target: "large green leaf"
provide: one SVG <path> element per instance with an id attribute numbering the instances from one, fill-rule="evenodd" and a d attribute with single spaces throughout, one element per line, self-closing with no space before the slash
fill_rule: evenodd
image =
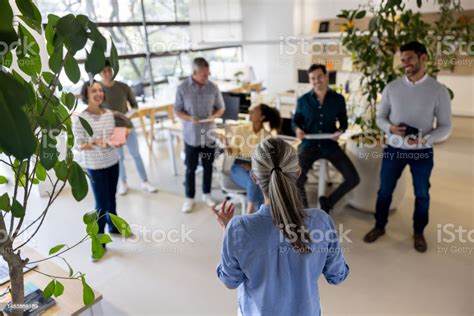
<path id="1" fill-rule="evenodd" d="M 85 30 L 81 28 L 81 29 L 77 31 L 77 32 L 66 37 L 64 41 L 66 48 L 67 46 L 68 52 L 72 55 L 73 55 L 78 51 L 82 49 L 86 45 L 88 38 L 88 36 Z"/>
<path id="2" fill-rule="evenodd" d="M 100 32 L 95 24 L 91 22 L 89 22 L 88 25 L 90 29 L 89 38 L 96 43 L 101 50 L 106 51 L 107 45 L 107 41 L 103 35 Z"/>
<path id="3" fill-rule="evenodd" d="M 10 209 L 10 201 L 8 193 L 4 193 L 4 194 L 0 196 L 0 210 L 2 210 L 8 212 Z"/>
<path id="4" fill-rule="evenodd" d="M 54 292 L 55 286 L 55 280 L 51 280 L 48 284 L 43 291 L 43 297 L 46 299 L 52 296 Z"/>
<path id="5" fill-rule="evenodd" d="M 56 139 L 52 136 L 50 131 L 45 131 L 42 136 L 40 151 L 40 160 L 45 169 L 49 170 L 55 166 L 59 154 L 56 147 L 57 143 Z"/>
<path id="6" fill-rule="evenodd" d="M 19 106 L 21 104 L 7 103 L 2 91 L 0 93 L 0 148 L 6 153 L 20 159 L 25 159 L 30 157 L 36 150 L 37 141 L 31 129 L 30 123 L 26 115 Z M 23 91 L 24 90 L 16 90 L 19 94 L 19 99 Z M 2 75 L 0 71 L 0 83 L 4 82 L 1 79 Z M 3 86 L 0 84 L 1 89 L 3 90 Z"/>
<path id="7" fill-rule="evenodd" d="M 21 24 L 19 26 L 19 44 L 16 50 L 16 52 L 18 59 L 18 64 L 21 70 L 27 74 L 31 76 L 39 74 L 41 71 L 41 60 L 39 52 L 40 50 L 38 45 L 35 39 L 29 31 Z"/>
<path id="8" fill-rule="evenodd" d="M 46 170 L 41 163 L 42 162 L 38 162 L 36 166 L 36 168 L 35 173 L 37 178 L 41 181 L 45 181 L 46 179 L 47 174 Z"/>
<path id="9" fill-rule="evenodd" d="M 67 108 L 71 110 L 75 106 L 76 100 L 76 99 L 73 93 L 69 92 L 63 92 L 61 96 L 61 101 Z"/>
<path id="10" fill-rule="evenodd" d="M 60 71 L 63 60 L 63 46 L 61 45 L 59 45 L 55 47 L 53 52 L 49 60 L 49 67 L 50 67 L 52 71 L 56 73 Z"/>
<path id="11" fill-rule="evenodd" d="M 97 43 L 94 43 L 92 47 L 91 52 L 87 54 L 87 58 L 85 64 L 85 69 L 88 73 L 92 73 L 94 75 L 100 73 L 100 71 L 104 68 L 105 64 L 105 56 L 104 52 Z"/>
<path id="12" fill-rule="evenodd" d="M 132 233 L 129 225 L 125 220 L 118 216 L 113 214 L 109 214 L 110 217 L 114 226 L 115 226 L 124 237 L 130 237 Z"/>
<path id="13" fill-rule="evenodd" d="M 63 161 L 58 161 L 54 167 L 54 170 L 57 178 L 62 181 L 66 181 L 68 177 L 68 168 L 66 163 L 63 159 Z"/>
<path id="14" fill-rule="evenodd" d="M 56 297 L 57 297 L 61 296 L 64 292 L 64 288 L 63 284 L 56 280 L 55 281 L 55 286 L 53 295 Z"/>
<path id="15" fill-rule="evenodd" d="M 80 123 L 82 126 L 86 131 L 88 135 L 92 137 L 93 135 L 93 130 L 88 121 L 80 116 L 78 116 L 79 118 Z"/>
<path id="16" fill-rule="evenodd" d="M 55 26 L 56 30 L 60 36 L 65 37 L 72 36 L 82 29 L 82 25 L 78 22 L 73 14 L 68 14 L 68 15 L 61 17 L 57 22 Z"/>
<path id="17" fill-rule="evenodd" d="M 11 211 L 13 217 L 19 218 L 23 218 L 25 215 L 25 210 L 23 206 L 15 199 L 12 200 Z"/>
<path id="18" fill-rule="evenodd" d="M 61 250 L 61 249 L 65 247 L 65 244 L 62 244 L 58 245 L 54 246 L 56 247 L 52 247 L 49 251 L 49 255 L 52 255 L 56 253 Z"/>
<path id="19" fill-rule="evenodd" d="M 17 41 L 18 36 L 13 27 L 13 12 L 11 8 L 8 0 L 0 0 L 0 37 L 1 41 L 7 45 L 12 50 L 11 44 Z"/>
<path id="20" fill-rule="evenodd" d="M 119 70 L 119 62 L 117 50 L 113 42 L 112 40 L 112 42 L 110 55 L 110 59 L 109 61 L 111 66 L 113 70 L 113 79 L 118 74 Z"/>
<path id="21" fill-rule="evenodd" d="M 42 18 L 40 13 L 38 9 L 32 0 L 16 0 L 16 4 L 22 15 L 20 18 L 29 26 L 31 27 L 40 34 L 42 33 L 42 27 L 41 23 Z"/>
<path id="22" fill-rule="evenodd" d="M 32 95 L 29 93 L 24 93 L 24 87 L 21 82 L 16 79 L 14 75 L 0 71 L 0 91 L 3 95 L 5 99 L 8 104 L 15 104 L 16 107 L 19 107 L 33 101 L 30 97 Z"/>
<path id="23" fill-rule="evenodd" d="M 66 74 L 71 81 L 71 82 L 76 83 L 80 80 L 80 70 L 77 62 L 71 54 L 72 53 L 68 53 L 65 58 L 65 64 L 64 66 Z"/>
<path id="24" fill-rule="evenodd" d="M 85 305 L 89 305 L 93 304 L 95 300 L 95 296 L 94 292 L 91 287 L 87 284 L 85 279 L 84 276 L 81 276 L 81 279 L 83 287 L 83 301 Z"/>
<path id="25" fill-rule="evenodd" d="M 70 167 L 71 169 L 69 173 L 68 180 L 69 184 L 70 184 L 72 189 L 72 193 L 74 197 L 77 201 L 81 201 L 87 195 L 88 191 L 88 186 L 87 182 L 86 177 L 83 170 L 77 163 L 78 162 L 73 161 Z"/>
<path id="26" fill-rule="evenodd" d="M 99 238 L 98 239 L 98 235 L 92 235 L 91 238 L 91 243 L 92 257 L 95 259 L 101 259 L 104 255 L 105 254 L 105 250 Z"/>
<path id="27" fill-rule="evenodd" d="M 56 46 L 54 42 L 55 36 L 58 36 L 56 32 L 55 27 L 60 18 L 60 17 L 53 14 L 49 14 L 48 17 L 48 22 L 45 29 L 45 37 L 47 41 L 47 48 L 48 54 L 51 56 L 53 54 L 55 46 Z"/>
<path id="28" fill-rule="evenodd" d="M 84 224 L 88 225 L 93 223 L 97 221 L 97 212 L 95 211 L 91 211 L 86 213 L 83 215 L 83 220 Z"/>
<path id="29" fill-rule="evenodd" d="M 10 68 L 13 62 L 13 56 L 11 51 L 7 51 L 5 54 L 1 54 L 0 52 L 0 65 L 2 65 L 8 68 Z M 1 33 L 0 35 L 1 37 Z"/>

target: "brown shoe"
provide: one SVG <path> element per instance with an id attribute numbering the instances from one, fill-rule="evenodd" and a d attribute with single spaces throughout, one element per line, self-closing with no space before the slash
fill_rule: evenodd
<path id="1" fill-rule="evenodd" d="M 426 252 L 427 248 L 427 244 L 423 234 L 415 234 L 414 237 L 414 247 L 417 251 L 422 253 Z"/>
<path id="2" fill-rule="evenodd" d="M 377 227 L 375 227 L 369 232 L 365 235 L 364 240 L 367 243 L 371 243 L 377 240 L 379 237 L 384 235 L 385 233 L 385 229 L 381 229 Z"/>

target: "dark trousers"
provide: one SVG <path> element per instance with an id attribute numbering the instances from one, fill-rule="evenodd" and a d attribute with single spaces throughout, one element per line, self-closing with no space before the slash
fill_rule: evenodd
<path id="1" fill-rule="evenodd" d="M 326 159 L 341 173 L 344 179 L 343 183 L 340 184 L 337 189 L 328 196 L 328 201 L 331 206 L 335 205 L 343 196 L 359 184 L 360 180 L 359 176 L 354 166 L 351 161 L 340 147 L 336 147 L 329 152 L 324 152 L 317 148 L 305 148 L 300 150 L 298 155 L 301 173 L 297 181 L 297 185 L 299 189 L 305 207 L 308 207 L 307 197 L 305 188 L 305 184 L 307 180 L 307 174 L 312 168 L 314 162 L 320 159 Z"/>
<path id="2" fill-rule="evenodd" d="M 118 163 L 108 168 L 95 170 L 87 169 L 87 172 L 91 178 L 90 181 L 95 200 L 95 207 L 98 214 L 98 219 L 99 233 L 103 234 L 107 223 L 108 227 L 109 233 L 117 233 L 119 232 L 112 222 L 108 214 L 112 214 L 116 215 L 116 194 L 119 175 L 119 165 Z"/>
<path id="3" fill-rule="evenodd" d="M 211 191 L 212 174 L 213 170 L 213 164 L 215 153 L 215 145 L 208 146 L 196 147 L 185 144 L 185 164 L 186 168 L 185 179 L 185 193 L 187 198 L 194 198 L 195 194 L 195 171 L 198 165 L 199 158 L 203 167 L 203 177 L 202 190 L 204 194 L 209 194 Z"/>
<path id="4" fill-rule="evenodd" d="M 380 186 L 377 197 L 375 218 L 377 228 L 385 228 L 388 221 L 389 209 L 392 199 L 392 195 L 398 181 L 406 165 L 409 165 L 412 176 L 415 196 L 415 202 L 413 218 L 414 233 L 421 234 L 428 223 L 428 214 L 430 198 L 429 193 L 430 184 L 429 180 L 433 166 L 433 149 L 409 150 L 400 149 L 387 146 L 384 151 L 380 176 Z"/>

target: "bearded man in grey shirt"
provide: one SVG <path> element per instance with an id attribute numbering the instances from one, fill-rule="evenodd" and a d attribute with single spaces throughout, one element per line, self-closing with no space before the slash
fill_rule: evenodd
<path id="1" fill-rule="evenodd" d="M 401 63 L 406 75 L 388 84 L 383 92 L 382 101 L 377 112 L 377 125 L 388 135 L 388 146 L 385 146 L 380 177 L 380 186 L 377 197 L 375 218 L 377 224 L 364 238 L 364 242 L 372 243 L 385 233 L 385 227 L 388 221 L 389 209 L 396 184 L 404 169 L 408 164 L 412 175 L 415 197 L 415 208 L 413 217 L 414 239 L 414 248 L 419 252 L 426 252 L 427 244 L 423 234 L 424 229 L 428 223 L 430 177 L 433 166 L 433 143 L 449 136 L 451 129 L 451 106 L 449 94 L 447 88 L 425 73 L 425 64 L 428 57 L 426 47 L 418 42 L 411 42 L 401 47 Z"/>

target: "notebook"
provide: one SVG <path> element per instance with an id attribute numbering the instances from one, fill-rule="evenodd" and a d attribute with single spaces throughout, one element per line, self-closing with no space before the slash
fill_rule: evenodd
<path id="1" fill-rule="evenodd" d="M 125 127 L 115 127 L 113 130 L 112 134 L 109 139 L 108 142 L 109 145 L 114 147 L 118 147 L 123 146 L 126 142 L 128 129 Z"/>

